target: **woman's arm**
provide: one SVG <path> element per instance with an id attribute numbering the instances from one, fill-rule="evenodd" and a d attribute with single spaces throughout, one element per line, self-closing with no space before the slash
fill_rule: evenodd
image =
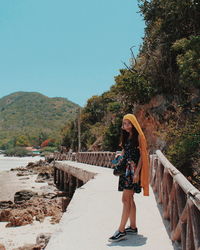
<path id="1" fill-rule="evenodd" d="M 121 153 L 115 156 L 122 156 L 121 159 L 120 158 L 116 166 L 116 167 L 120 165 L 120 166 L 124 166 L 125 168 L 127 161 L 127 157 L 125 157 L 125 153 L 124 148 Z"/>
<path id="2" fill-rule="evenodd" d="M 135 173 L 138 174 L 139 174 L 140 171 L 142 166 L 142 161 L 141 156 L 140 156 L 137 167 L 136 168 Z"/>
<path id="3" fill-rule="evenodd" d="M 139 175 L 142 165 L 142 163 L 141 156 L 140 156 L 137 166 L 134 173 L 133 182 L 138 182 L 139 180 Z"/>

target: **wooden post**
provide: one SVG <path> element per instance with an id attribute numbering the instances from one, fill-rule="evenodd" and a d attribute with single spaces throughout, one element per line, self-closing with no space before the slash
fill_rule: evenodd
<path id="1" fill-rule="evenodd" d="M 59 169 L 58 168 L 57 174 L 57 178 L 58 182 L 57 180 L 57 185 L 59 188 L 60 184 L 60 174 L 61 170 Z"/>
<path id="2" fill-rule="evenodd" d="M 59 189 L 63 191 L 64 189 L 64 171 L 61 170 L 60 173 L 60 182 Z"/>
<path id="3" fill-rule="evenodd" d="M 57 169 L 54 165 L 54 183 L 56 186 L 57 180 Z"/>

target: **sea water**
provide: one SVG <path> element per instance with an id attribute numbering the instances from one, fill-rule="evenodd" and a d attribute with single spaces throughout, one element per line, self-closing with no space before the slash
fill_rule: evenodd
<path id="1" fill-rule="evenodd" d="M 4 157 L 4 155 L 0 155 L 0 172 L 3 171 L 9 171 L 11 168 L 24 167 L 30 162 L 32 162 L 39 161 L 40 159 L 44 160 L 44 157 L 37 156 L 31 157 L 32 156 L 24 157 Z"/>

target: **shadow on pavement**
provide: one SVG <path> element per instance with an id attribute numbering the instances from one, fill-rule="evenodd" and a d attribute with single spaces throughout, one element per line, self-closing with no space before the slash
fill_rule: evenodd
<path id="1" fill-rule="evenodd" d="M 117 245 L 122 246 L 140 246 L 146 244 L 147 238 L 140 234 L 136 234 L 138 235 L 128 235 L 127 234 L 126 239 L 116 242 L 112 242 L 107 244 L 107 246 L 108 246 L 112 247 Z"/>

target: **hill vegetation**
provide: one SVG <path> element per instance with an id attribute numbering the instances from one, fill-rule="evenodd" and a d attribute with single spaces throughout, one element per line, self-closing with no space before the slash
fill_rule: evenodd
<path id="1" fill-rule="evenodd" d="M 114 151 L 122 149 L 118 146 L 122 117 L 127 113 L 134 113 L 137 117 L 147 138 L 150 154 L 159 148 L 180 171 L 195 185 L 200 189 L 200 65 L 200 0 L 183 0 L 179 1 L 169 0 L 139 0 L 138 4 L 146 25 L 144 38 L 138 55 L 135 57 L 131 49 L 131 64 L 119 70 L 119 74 L 114 78 L 115 82 L 108 91 L 99 96 L 95 95 L 88 99 L 87 104 L 82 108 L 80 117 L 81 125 L 81 151 L 105 150 Z M 62 98 L 49 98 L 37 93 L 30 93 L 18 92 L 0 99 L 0 148 L 6 148 L 12 145 L 18 146 L 33 145 L 39 145 L 46 140 L 55 139 L 57 143 L 70 148 L 74 151 L 78 151 L 78 136 L 77 105 Z M 130 32 L 134 33 L 134 26 Z"/>
<path id="2" fill-rule="evenodd" d="M 147 121 L 148 119 L 157 127 L 157 131 L 152 131 L 147 135 L 151 153 L 159 147 L 152 141 L 153 134 L 157 133 L 157 141 L 161 142 L 159 148 L 163 151 L 173 164 L 181 170 L 188 178 L 192 178 L 193 184 L 200 186 L 200 172 L 199 168 L 200 160 L 200 21 L 200 2 L 196 0 L 188 0 L 176 1 L 168 0 L 164 1 L 160 0 L 139 0 L 140 11 L 146 23 L 145 33 L 139 54 L 136 59 L 132 53 L 131 64 L 119 70 L 119 74 L 115 77 L 115 84 L 111 86 L 110 90 L 99 96 L 94 96 L 89 99 L 86 106 L 82 109 L 81 116 L 81 138 L 82 150 L 105 150 L 114 151 L 119 150 L 119 138 L 122 116 L 127 113 L 136 113 L 140 116 L 140 120 Z M 71 146 L 73 150 L 77 150 L 77 122 L 69 122 L 62 130 L 62 135 L 63 139 L 62 144 L 66 146 Z M 152 105 L 160 99 L 164 99 L 163 103 L 156 107 Z M 145 132 L 146 127 L 144 121 L 143 128 Z M 134 28 L 129 32 L 134 32 Z"/>
<path id="3" fill-rule="evenodd" d="M 14 147 L 33 146 L 37 147 L 41 145 L 41 143 L 48 139 L 54 139 L 55 144 L 59 144 L 61 139 L 60 134 L 60 130 L 64 123 L 67 121 L 75 119 L 77 110 L 80 106 L 64 98 L 50 98 L 39 93 L 35 92 L 16 92 L 4 97 L 0 99 L 0 149 L 6 149 Z"/>

